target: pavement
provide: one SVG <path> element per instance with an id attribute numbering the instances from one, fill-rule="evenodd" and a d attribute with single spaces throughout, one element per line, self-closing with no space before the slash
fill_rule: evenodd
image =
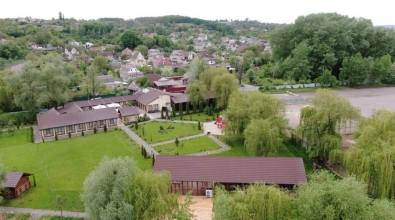
<path id="1" fill-rule="evenodd" d="M 213 122 L 207 122 L 203 123 L 202 129 L 203 129 L 205 133 L 210 132 L 210 134 L 219 135 L 224 135 L 221 129 L 215 124 L 214 125 L 215 121 L 211 121 Z"/>
<path id="2" fill-rule="evenodd" d="M 34 209 L 28 208 L 24 208 L 4 207 L 0 207 L 0 212 L 15 213 L 29 213 L 31 214 L 31 218 L 28 219 L 37 219 L 41 216 L 45 215 L 56 216 L 70 217 L 79 218 L 85 218 L 87 213 L 77 212 L 64 211 L 61 213 L 60 211 L 50 210 Z"/>

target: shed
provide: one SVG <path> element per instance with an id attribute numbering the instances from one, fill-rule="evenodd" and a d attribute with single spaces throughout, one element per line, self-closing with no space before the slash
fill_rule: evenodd
<path id="1" fill-rule="evenodd" d="M 8 173 L 7 174 L 7 180 L 4 184 L 4 187 L 9 189 L 12 197 L 17 197 L 25 191 L 31 187 L 29 176 L 33 176 L 34 179 L 34 175 L 29 173 L 19 172 L 10 172 Z"/>
<path id="2" fill-rule="evenodd" d="M 236 186 L 243 187 L 250 184 L 255 183 L 277 184 L 283 187 L 291 188 L 295 185 L 307 182 L 307 179 L 303 162 L 303 158 L 281 157 L 223 157 L 219 156 L 215 157 L 189 156 L 157 155 L 155 160 L 154 171 L 159 172 L 167 171 L 170 173 L 172 182 L 170 192 L 178 192 L 185 194 L 191 191 L 193 195 L 205 195 L 206 189 L 212 188 L 217 184 L 223 184 L 227 190 L 233 190 Z"/>

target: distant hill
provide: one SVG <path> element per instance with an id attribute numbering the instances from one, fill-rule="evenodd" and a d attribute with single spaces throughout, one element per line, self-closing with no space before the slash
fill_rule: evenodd
<path id="1" fill-rule="evenodd" d="M 379 27 L 382 27 L 390 29 L 395 29 L 395 25 L 382 25 Z"/>

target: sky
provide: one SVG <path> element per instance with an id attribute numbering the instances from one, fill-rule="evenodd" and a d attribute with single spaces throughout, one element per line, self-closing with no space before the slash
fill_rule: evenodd
<path id="1" fill-rule="evenodd" d="M 375 26 L 380 25 L 395 25 L 395 0 L 282 0 L 182 0 L 91 0 L 21 0 L 15 1 L 1 0 L 0 9 L 0 18 L 6 18 L 27 17 L 47 19 L 57 18 L 60 10 L 67 18 L 86 19 L 84 20 L 97 19 L 103 17 L 115 17 L 127 19 L 132 19 L 138 17 L 150 17 L 168 15 L 182 15 L 210 20 L 223 19 L 243 20 L 247 18 L 250 20 L 257 20 L 262 22 L 281 23 L 293 23 L 298 16 L 304 16 L 313 13 L 323 13 L 334 12 L 351 17 L 371 19 Z"/>

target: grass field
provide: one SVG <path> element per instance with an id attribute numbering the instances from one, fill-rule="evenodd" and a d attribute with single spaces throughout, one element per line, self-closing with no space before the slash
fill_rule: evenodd
<path id="1" fill-rule="evenodd" d="M 203 113 L 194 113 L 196 114 L 191 113 L 191 114 L 183 116 L 183 120 L 192 121 L 197 121 L 204 122 L 211 121 L 215 121 L 216 117 L 216 114 L 214 114 L 214 118 L 213 120 L 213 116 L 208 116 L 207 114 Z M 176 120 L 180 120 L 180 116 L 177 115 L 177 116 L 172 119 Z"/>
<path id="2" fill-rule="evenodd" d="M 177 152 L 179 155 L 183 155 L 196 153 L 213 150 L 220 149 L 220 146 L 213 141 L 208 137 L 206 136 L 201 136 L 203 137 L 193 138 L 194 139 L 180 141 L 178 147 L 177 147 L 175 143 L 161 145 L 154 148 L 161 154 L 168 155 L 175 155 Z"/>
<path id="3" fill-rule="evenodd" d="M 151 122 L 139 125 L 137 132 L 135 128 L 131 129 L 139 135 L 148 143 L 157 143 L 174 139 L 177 137 L 179 138 L 193 135 L 200 134 L 204 131 L 198 129 L 196 124 L 186 123 L 164 122 L 155 122 Z M 161 125 L 163 127 L 163 131 L 159 130 Z M 168 129 L 170 125 L 174 129 Z M 144 128 L 144 135 L 142 134 Z"/>
<path id="4" fill-rule="evenodd" d="M 123 131 L 118 130 L 105 133 L 92 134 L 81 137 L 74 137 L 70 139 L 63 139 L 58 141 L 48 142 L 37 144 L 28 143 L 26 138 L 28 130 L 24 130 L 16 131 L 14 137 L 4 132 L 0 138 L 0 161 L 8 171 L 18 170 L 18 171 L 31 173 L 35 175 L 37 186 L 30 189 L 17 198 L 6 201 L 5 206 L 24 207 L 46 209 L 55 209 L 52 205 L 55 198 L 59 195 L 66 197 L 68 201 L 67 210 L 77 211 L 83 211 L 79 196 L 83 188 L 83 181 L 87 176 L 99 163 L 101 159 L 105 156 L 112 158 L 122 156 L 132 156 L 137 162 L 139 167 L 144 170 L 152 168 L 152 161 L 148 159 L 144 159 L 141 155 L 140 147 L 130 140 Z M 34 182 L 32 176 L 30 181 Z"/>
<path id="5" fill-rule="evenodd" d="M 277 156 L 280 157 L 302 157 L 304 162 L 305 168 L 307 174 L 308 174 L 314 171 L 313 170 L 312 163 L 313 165 L 312 159 L 308 156 L 303 148 L 292 143 L 291 143 L 289 139 L 285 138 L 284 139 L 284 145 L 280 150 Z M 230 150 L 215 154 L 209 155 L 212 156 L 250 156 L 245 149 L 244 144 L 240 141 L 236 141 L 232 144 L 232 148 Z M 218 136 L 217 138 L 221 140 L 221 141 L 225 143 L 225 136 Z"/>

